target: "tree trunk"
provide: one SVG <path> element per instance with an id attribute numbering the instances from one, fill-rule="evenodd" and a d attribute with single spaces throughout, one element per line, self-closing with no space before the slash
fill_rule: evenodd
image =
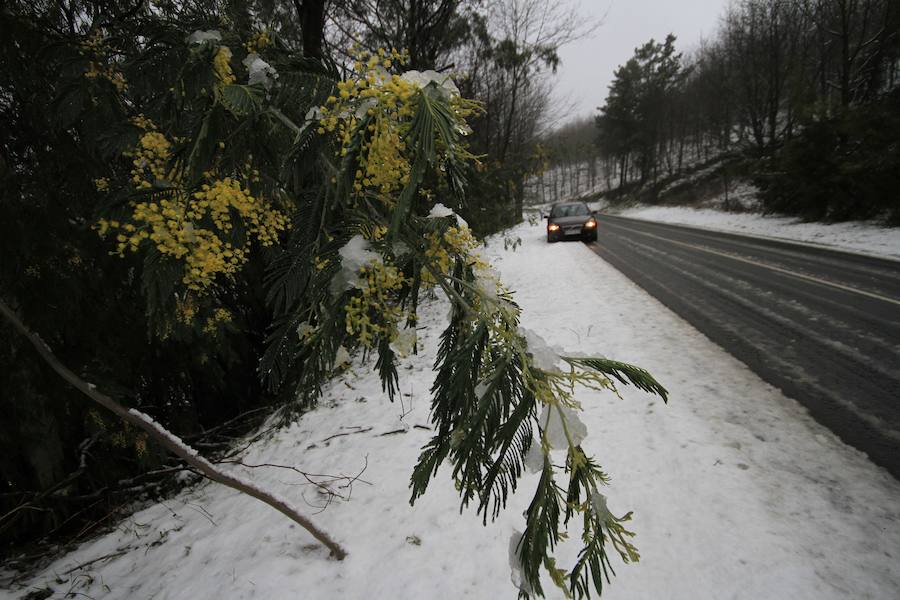
<path id="1" fill-rule="evenodd" d="M 299 14 L 300 26 L 302 35 L 303 53 L 305 57 L 320 60 L 324 57 L 323 46 L 323 37 L 325 18 L 325 0 L 295 0 L 295 5 Z"/>

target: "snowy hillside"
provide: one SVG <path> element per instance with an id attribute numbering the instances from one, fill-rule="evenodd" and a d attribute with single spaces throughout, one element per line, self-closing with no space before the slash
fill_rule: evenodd
<path id="1" fill-rule="evenodd" d="M 634 528 L 642 561 L 629 566 L 612 559 L 618 575 L 604 592 L 604 598 L 743 599 L 894 598 L 900 587 L 900 483 L 813 421 L 796 402 L 789 400 L 578 243 L 545 244 L 542 227 L 525 224 L 506 234 L 523 242 L 516 251 L 506 250 L 500 238 L 485 250 L 525 310 L 523 324 L 567 351 L 608 355 L 649 369 L 671 392 L 669 406 L 632 388 L 621 388 L 623 399 L 587 391 L 580 396 L 590 435 L 584 444 L 613 477 L 607 493 L 614 514 L 635 510 Z M 408 480 L 420 448 L 429 437 L 429 395 L 436 342 L 448 303 L 437 297 L 422 306 L 421 353 L 407 360 L 401 370 L 402 403 L 389 404 L 371 367 L 358 364 L 332 384 L 319 407 L 251 446 L 240 459 L 247 465 L 278 464 L 313 473 L 314 485 L 298 472 L 280 467 L 235 468 L 248 477 L 291 498 L 350 552 L 340 563 L 273 509 L 215 484 L 199 484 L 172 499 L 140 511 L 107 534 L 62 557 L 33 578 L 0 591 L 2 598 L 21 598 L 31 591 L 50 589 L 53 597 L 192 599 L 516 598 L 510 575 L 508 544 L 535 483 L 531 474 L 500 519 L 484 528 L 471 510 L 459 515 L 457 495 L 447 472 L 439 474 L 425 497 L 410 508 Z M 575 546 L 561 553 L 570 562 Z"/>

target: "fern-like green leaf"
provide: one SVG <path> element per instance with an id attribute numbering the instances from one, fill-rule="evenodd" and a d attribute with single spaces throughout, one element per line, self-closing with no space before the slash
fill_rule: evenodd
<path id="1" fill-rule="evenodd" d="M 257 111 L 261 107 L 264 94 L 264 90 L 261 86 L 253 85 L 232 84 L 221 87 L 221 100 L 226 109 L 237 117 L 243 117 Z"/>
<path id="2" fill-rule="evenodd" d="M 582 357 L 561 357 L 570 365 L 594 370 L 614 378 L 624 385 L 632 384 L 639 389 L 660 396 L 665 403 L 668 399 L 668 391 L 647 371 L 639 367 L 626 363 L 609 359 L 597 357 L 586 358 Z"/>

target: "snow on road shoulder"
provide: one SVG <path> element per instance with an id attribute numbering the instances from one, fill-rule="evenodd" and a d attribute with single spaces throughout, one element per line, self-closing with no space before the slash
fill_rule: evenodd
<path id="1" fill-rule="evenodd" d="M 630 387 L 620 387 L 624 401 L 603 394 L 583 393 L 580 397 L 589 434 L 584 446 L 612 475 L 612 485 L 606 491 L 613 514 L 635 510 L 636 545 L 643 556 L 639 564 L 616 567 L 617 577 L 603 595 L 609 598 L 742 598 L 895 598 L 900 588 L 900 484 L 809 417 L 805 409 L 769 385 L 578 242 L 546 244 L 541 227 L 523 226 L 513 233 L 524 240 L 517 253 L 496 251 L 498 271 L 523 307 L 523 322 L 553 345 L 631 362 L 648 369 L 671 392 L 668 406 Z"/>
<path id="2" fill-rule="evenodd" d="M 399 372 L 402 399 L 390 404 L 371 365 L 361 366 L 357 357 L 351 370 L 333 382 L 318 406 L 289 427 L 277 430 L 250 447 L 240 460 L 249 465 L 275 464 L 295 467 L 309 473 L 344 477 L 333 481 L 320 475 L 312 477 L 344 497 L 331 499 L 297 472 L 276 467 L 235 468 L 242 476 L 290 500 L 349 552 L 342 562 L 328 558 L 328 552 L 309 535 L 270 507 L 218 484 L 204 483 L 133 515 L 110 532 L 61 557 L 31 580 L 0 593 L 0 598 L 19 598 L 30 590 L 49 588 L 61 599 L 70 590 L 80 597 L 179 599 L 213 598 L 274 600 L 300 598 L 457 598 L 514 597 L 507 557 L 508 540 L 530 499 L 521 493 L 495 523 L 485 528 L 472 510 L 460 515 L 458 496 L 448 472 L 440 472 L 423 498 L 410 507 L 409 480 L 420 451 L 431 436 L 429 413 L 434 357 L 441 320 L 448 310 L 446 300 L 424 300 L 417 313 L 428 327 L 417 330 L 421 353 L 404 360 Z"/>
<path id="3" fill-rule="evenodd" d="M 522 324 L 556 347 L 633 362 L 650 370 L 672 393 L 669 406 L 632 388 L 621 387 L 623 398 L 590 392 L 580 394 L 588 436 L 584 444 L 612 476 L 612 485 L 602 490 L 614 515 L 633 510 L 641 563 L 626 565 L 611 557 L 618 575 L 604 591 L 604 598 L 734 599 L 783 598 L 892 598 L 900 587 L 900 484 L 810 419 L 802 408 L 765 383 L 578 243 L 545 244 L 542 228 L 523 225 L 508 234 L 524 241 L 515 252 L 494 241 L 487 251 L 524 310 Z M 432 299 L 420 307 L 422 352 L 405 360 L 399 374 L 404 401 L 389 404 L 372 369 L 356 363 L 346 375 L 332 383 L 319 407 L 253 445 L 241 459 L 248 464 L 276 463 L 349 478 L 328 483 L 348 500 L 334 499 L 326 509 L 326 497 L 296 472 L 276 468 L 236 469 L 245 476 L 305 507 L 315 523 L 347 548 L 349 557 L 336 562 L 308 535 L 268 506 L 215 484 L 202 484 L 133 515 L 107 534 L 62 557 L 32 579 L 0 593 L 2 598 L 16 598 L 47 585 L 58 599 L 70 590 L 80 597 L 180 599 L 217 597 L 230 599 L 347 598 L 514 598 L 508 555 L 509 536 L 519 528 L 537 476 L 529 474 L 498 521 L 485 527 L 471 510 L 459 515 L 457 494 L 445 469 L 413 508 L 409 504 L 408 480 L 421 447 L 433 433 L 427 429 L 434 354 L 447 305 Z M 564 552 L 565 564 L 572 565 L 573 554 Z"/>
<path id="4" fill-rule="evenodd" d="M 764 236 L 834 247 L 840 249 L 900 259 L 900 228 L 884 227 L 868 221 L 857 221 L 828 224 L 803 222 L 793 217 L 765 216 L 754 213 L 728 213 L 720 210 L 671 206 L 640 206 L 623 209 L 614 213 L 624 217 L 692 226 L 748 235 Z"/>

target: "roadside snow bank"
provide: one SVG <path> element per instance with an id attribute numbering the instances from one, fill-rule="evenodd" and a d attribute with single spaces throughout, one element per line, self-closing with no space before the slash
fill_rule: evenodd
<path id="1" fill-rule="evenodd" d="M 614 213 L 624 217 L 699 227 L 748 235 L 765 236 L 834 247 L 841 249 L 889 257 L 900 258 L 900 228 L 885 227 L 865 221 L 846 222 L 833 224 L 807 223 L 791 217 L 765 216 L 753 213 L 731 213 L 713 209 L 697 209 L 685 207 L 639 206 L 621 210 Z"/>
<path id="2" fill-rule="evenodd" d="M 512 233 L 524 241 L 515 253 L 498 252 L 495 266 L 523 308 L 522 325 L 535 331 L 551 345 L 631 362 L 647 369 L 671 392 L 668 406 L 630 387 L 620 387 L 624 401 L 607 394 L 584 393 L 579 397 L 584 410 L 580 416 L 592 433 L 583 444 L 612 477 L 612 486 L 603 490 L 613 515 L 634 509 L 635 543 L 643 556 L 637 565 L 622 566 L 612 558 L 617 576 L 603 594 L 603 599 L 665 598 L 669 600 L 790 598 L 794 599 L 895 598 L 900 587 L 900 483 L 812 419 L 803 407 L 765 382 L 578 242 L 546 244 L 543 226 L 521 227 Z"/>

